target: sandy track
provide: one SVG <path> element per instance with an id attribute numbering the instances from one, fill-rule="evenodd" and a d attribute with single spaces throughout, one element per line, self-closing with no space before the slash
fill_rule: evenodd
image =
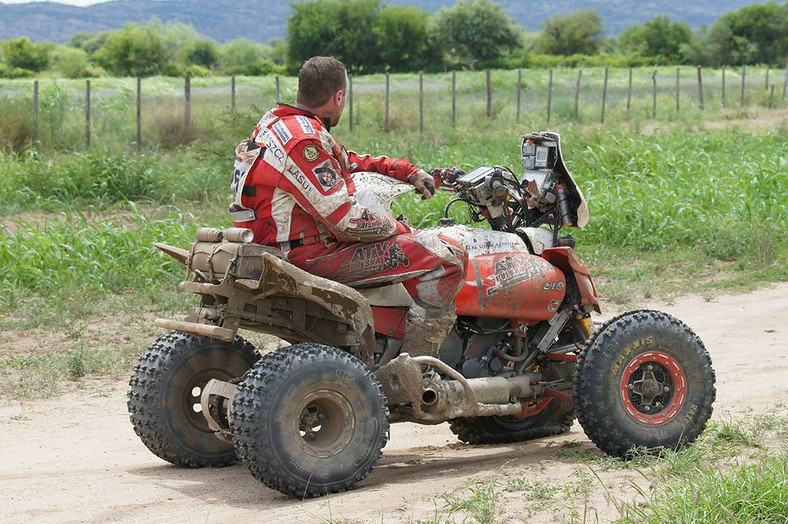
<path id="1" fill-rule="evenodd" d="M 394 522 L 433 518 L 443 507 L 442 495 L 476 480 L 497 476 L 505 485 L 506 479 L 525 478 L 561 487 L 578 467 L 577 461 L 556 455 L 557 444 L 569 440 L 581 441 L 581 449 L 593 448 L 577 424 L 568 435 L 523 444 L 473 447 L 459 444 L 445 425 L 432 427 L 404 424 L 393 425 L 391 438 L 380 465 L 356 491 L 315 500 L 293 501 L 255 481 L 242 466 L 219 469 L 188 470 L 173 467 L 152 455 L 133 433 L 125 408 L 125 382 L 90 382 L 83 389 L 48 401 L 0 402 L 0 521 L 201 521 L 220 522 L 239 519 L 269 522 L 294 522 L 335 520 L 353 522 Z M 784 340 L 788 330 L 788 282 L 746 295 L 724 296 L 710 303 L 698 297 L 681 298 L 674 304 L 653 306 L 680 317 L 700 335 L 710 352 L 717 375 L 717 398 L 714 417 L 740 419 L 750 414 L 770 411 L 788 403 L 788 352 Z M 520 494 L 504 495 L 502 520 L 560 520 L 569 507 L 559 499 L 546 508 L 536 508 Z M 605 471 L 604 484 L 622 499 L 635 495 L 627 486 L 639 476 L 631 471 Z M 590 495 L 587 503 L 597 508 L 602 521 L 618 516 L 599 491 Z"/>

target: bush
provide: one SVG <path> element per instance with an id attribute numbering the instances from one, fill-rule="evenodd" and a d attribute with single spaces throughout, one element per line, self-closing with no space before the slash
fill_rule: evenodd
<path id="1" fill-rule="evenodd" d="M 35 120 L 32 108 L 32 100 L 25 98 L 17 98 L 11 99 L 3 97 L 0 101 L 0 149 L 4 148 L 16 152 L 20 152 L 30 147 L 35 138 L 36 132 Z"/>

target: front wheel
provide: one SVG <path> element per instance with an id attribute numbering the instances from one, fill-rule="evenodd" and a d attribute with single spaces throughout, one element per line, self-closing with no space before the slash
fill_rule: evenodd
<path id="1" fill-rule="evenodd" d="M 388 440 L 388 407 L 379 382 L 361 361 L 347 353 L 331 347 L 315 344 L 297 344 L 266 355 L 246 373 L 234 397 L 231 415 L 231 425 L 236 452 L 255 478 L 272 488 L 292 497 L 314 497 L 352 489 L 374 469 Z"/>
<path id="2" fill-rule="evenodd" d="M 703 430 L 712 412 L 715 395 L 715 376 L 708 353 L 698 336 L 684 323 L 664 312 L 641 310 L 623 314 L 606 323 L 594 336 L 579 355 L 573 381 L 577 406 L 577 418 L 589 438 L 602 450 L 612 455 L 625 456 L 634 448 L 675 448 L 695 440 Z"/>

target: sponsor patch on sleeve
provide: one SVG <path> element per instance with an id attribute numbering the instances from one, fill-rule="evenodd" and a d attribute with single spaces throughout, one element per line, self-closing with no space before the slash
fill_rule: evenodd
<path id="1" fill-rule="evenodd" d="M 315 162 L 319 158 L 320 154 L 319 150 L 314 144 L 309 144 L 303 148 L 302 153 L 302 157 L 308 162 Z"/>
<path id="2" fill-rule="evenodd" d="M 298 115 L 295 117 L 304 134 L 317 134 L 313 126 L 307 117 L 300 115 Z"/>
<path id="3" fill-rule="evenodd" d="M 328 189 L 334 186 L 341 179 L 340 175 L 336 172 L 329 159 L 314 168 L 313 172 L 318 181 L 324 188 Z M 311 148 L 315 146 L 307 146 Z"/>
<path id="4" fill-rule="evenodd" d="M 287 128 L 285 124 L 281 120 L 272 126 L 273 130 L 279 139 L 282 145 L 284 145 L 292 138 L 292 134 Z"/>

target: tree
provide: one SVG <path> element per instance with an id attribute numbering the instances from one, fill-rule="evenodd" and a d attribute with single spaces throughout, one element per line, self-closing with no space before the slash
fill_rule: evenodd
<path id="1" fill-rule="evenodd" d="M 221 47 L 219 60 L 221 67 L 225 72 L 233 74 L 254 75 L 258 75 L 269 74 L 274 68 L 273 62 L 267 58 L 265 51 L 265 46 L 250 41 L 245 39 L 238 39 L 225 44 Z"/>
<path id="2" fill-rule="evenodd" d="M 217 45 L 211 40 L 195 40 L 184 45 L 181 51 L 182 59 L 187 65 L 198 65 L 210 69 L 214 68 L 219 62 L 219 50 Z"/>
<path id="3" fill-rule="evenodd" d="M 765 4 L 754 4 L 746 6 L 736 11 L 725 14 L 714 23 L 708 32 L 706 44 L 711 65 L 719 65 L 723 64 L 736 65 L 755 63 L 781 64 L 788 53 L 788 3 L 778 4 L 770 2 Z"/>
<path id="4" fill-rule="evenodd" d="M 649 57 L 661 58 L 666 62 L 674 63 L 680 60 L 682 45 L 690 44 L 693 37 L 692 30 L 685 22 L 671 22 L 668 16 L 660 15 L 642 25 L 636 24 L 628 26 L 619 37 L 619 47 L 623 52 L 634 53 Z"/>
<path id="5" fill-rule="evenodd" d="M 415 7 L 405 6 L 387 5 L 381 12 L 375 28 L 379 42 L 379 64 L 388 70 L 396 72 L 420 70 L 432 67 L 441 62 L 441 50 L 438 41 L 431 36 L 428 28 L 429 16 L 424 9 Z"/>
<path id="6" fill-rule="evenodd" d="M 17 68 L 35 72 L 45 70 L 49 65 L 50 58 L 49 54 L 54 44 L 33 44 L 28 37 L 8 41 L 4 45 L 3 53 L 6 63 L 12 68 Z"/>
<path id="7" fill-rule="evenodd" d="M 520 47 L 519 31 L 515 23 L 501 6 L 488 0 L 459 0 L 452 8 L 443 7 L 434 17 L 435 33 L 452 57 L 461 64 L 476 67 L 483 67 L 502 57 L 507 53 Z"/>
<path id="8" fill-rule="evenodd" d="M 570 55 L 577 54 L 592 55 L 598 53 L 602 42 L 603 30 L 602 21 L 595 9 L 585 9 L 563 16 L 555 14 L 542 24 L 542 34 L 536 46 L 536 50 L 541 53 L 559 55 Z"/>
<path id="9" fill-rule="evenodd" d="M 113 74 L 120 76 L 145 76 L 159 73 L 165 69 L 171 58 L 165 47 L 159 32 L 151 26 L 139 27 L 132 24 L 127 24 L 124 29 L 110 32 L 103 46 L 96 52 L 95 59 L 97 63 Z"/>
<path id="10" fill-rule="evenodd" d="M 380 0 L 318 0 L 313 2 L 300 2 L 291 4 L 293 11 L 288 20 L 288 61 L 292 70 L 297 70 L 304 61 L 315 55 L 333 56 L 342 61 L 351 73 L 377 68 L 378 47 L 379 41 L 374 29 L 380 13 Z"/>
<path id="11" fill-rule="evenodd" d="M 91 74 L 88 54 L 84 50 L 69 46 L 62 45 L 55 48 L 51 53 L 52 69 L 61 75 L 68 78 L 80 78 L 87 77 Z"/>

